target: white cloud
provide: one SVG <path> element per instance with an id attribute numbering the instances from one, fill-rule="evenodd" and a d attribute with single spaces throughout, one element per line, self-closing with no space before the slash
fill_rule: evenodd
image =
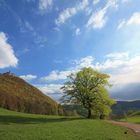
<path id="1" fill-rule="evenodd" d="M 79 28 L 77 28 L 75 32 L 76 35 L 80 35 L 81 32 Z"/>
<path id="2" fill-rule="evenodd" d="M 30 81 L 37 78 L 37 76 L 35 75 L 30 74 L 26 75 L 22 75 L 19 77 L 27 81 Z"/>
<path id="3" fill-rule="evenodd" d="M 117 28 L 117 29 L 121 29 L 124 25 L 125 27 L 126 21 L 124 18 L 119 24 Z"/>
<path id="4" fill-rule="evenodd" d="M 82 59 L 76 60 L 74 61 L 75 65 L 75 71 L 77 71 L 84 67 L 91 67 L 97 70 L 102 71 L 109 71 L 114 69 L 114 70 L 124 65 L 129 59 L 129 54 L 128 52 L 124 52 L 122 53 L 112 53 L 105 56 L 105 61 L 98 63 L 100 62 L 98 62 L 93 61 L 96 59 L 92 56 L 89 56 L 81 58 Z"/>
<path id="5" fill-rule="evenodd" d="M 140 25 L 140 12 L 137 12 L 133 13 L 133 15 L 127 20 L 125 20 L 123 19 L 118 26 L 118 30 L 119 29 L 126 26 L 135 25 Z"/>
<path id="6" fill-rule="evenodd" d="M 99 3 L 101 1 L 99 0 L 93 0 L 93 4 L 95 5 Z"/>
<path id="7" fill-rule="evenodd" d="M 88 56 L 75 61 L 76 67 L 77 70 L 82 68 L 83 67 L 91 67 L 95 69 L 109 74 L 110 76 L 111 74 L 111 78 L 110 80 L 115 86 L 119 84 L 124 84 L 124 85 L 132 83 L 140 83 L 140 55 L 136 55 L 132 57 L 129 56 L 131 55 L 127 52 L 122 52 L 118 53 L 113 53 L 106 55 L 104 62 L 95 62 L 93 57 L 92 56 Z"/>
<path id="8" fill-rule="evenodd" d="M 111 74 L 111 79 L 112 83 L 114 83 L 116 85 L 123 85 L 135 83 L 140 83 L 140 55 L 136 56 L 132 57 L 134 58 L 125 59 L 127 60 L 122 60 L 122 63 L 123 65 L 119 67 L 120 68 L 116 70 L 115 74 Z"/>
<path id="9" fill-rule="evenodd" d="M 77 8 L 77 11 L 79 11 L 83 10 L 87 7 L 89 3 L 88 0 L 82 0 L 81 4 L 80 2 L 78 6 L 77 4 L 76 10 Z"/>
<path id="10" fill-rule="evenodd" d="M 97 62 L 96 64 L 92 63 L 90 64 L 92 68 L 108 73 L 111 77 L 111 79 L 110 80 L 113 85 L 119 87 L 121 84 L 121 86 L 134 83 L 140 83 L 140 55 L 136 55 L 132 57 L 131 58 L 128 52 L 124 52 L 122 53 L 113 53 L 109 54 L 106 56 L 106 60 L 102 63 Z"/>
<path id="11" fill-rule="evenodd" d="M 110 83 L 114 85 L 113 86 L 110 90 L 110 91 L 113 95 L 114 91 L 116 94 L 118 90 L 119 92 L 121 88 L 127 90 L 124 88 L 133 84 L 140 84 L 140 54 L 131 56 L 130 55 L 128 52 L 121 52 L 119 53 L 112 53 L 105 56 L 105 60 L 102 62 L 95 62 L 93 57 L 91 56 L 87 56 L 89 57 L 82 58 L 76 62 L 77 68 L 85 67 L 85 66 L 89 67 L 88 66 L 92 67 L 92 68 L 108 74 L 110 75 Z M 121 93 L 125 93 L 126 91 L 123 90 L 119 93 L 118 97 L 119 95 L 121 98 Z M 133 90 L 135 90 L 136 89 L 132 89 L 131 93 L 128 94 L 132 94 L 133 94 Z M 113 96 L 117 98 L 117 94 Z M 130 96 L 132 95 L 128 95 Z"/>
<path id="12" fill-rule="evenodd" d="M 124 86 L 128 84 L 135 83 L 140 83 L 140 55 L 136 55 L 132 57 L 131 58 L 128 52 L 122 52 L 120 53 L 113 53 L 106 55 L 105 60 L 102 62 L 95 62 L 93 57 L 92 56 L 88 56 L 74 61 L 74 63 L 75 67 L 71 68 L 73 67 L 69 68 L 72 70 L 60 71 L 53 71 L 47 76 L 42 78 L 42 80 L 47 81 L 53 81 L 62 80 L 66 80 L 68 75 L 72 73 L 78 72 L 81 68 L 86 67 L 91 67 L 97 70 L 107 73 L 111 76 L 110 81 L 114 86 L 115 87 L 119 85 Z"/>
<path id="13" fill-rule="evenodd" d="M 47 76 L 41 78 L 46 82 L 52 82 L 61 80 L 61 82 L 66 80 L 69 74 L 78 72 L 81 68 L 86 67 L 91 67 L 96 70 L 109 74 L 111 76 L 110 81 L 111 84 L 113 84 L 113 86 L 110 91 L 113 94 L 114 91 L 115 93 L 121 89 L 122 89 L 130 85 L 131 84 L 140 84 L 140 54 L 136 55 L 130 56 L 129 52 L 118 52 L 116 53 L 112 53 L 108 54 L 103 58 L 105 58 L 103 62 L 95 62 L 95 61 L 94 57 L 90 56 L 84 57 L 78 60 L 74 60 L 73 67 L 70 67 L 69 70 L 63 71 L 53 71 Z M 59 95 L 57 95 L 57 98 L 62 96 L 62 92 L 60 88 L 63 86 L 60 84 L 47 84 L 43 85 L 37 86 L 42 92 L 51 96 L 54 98 L 56 98 L 56 97 L 55 93 L 59 93 Z"/>
<path id="14" fill-rule="evenodd" d="M 67 76 L 71 74 L 73 71 L 68 70 L 70 71 L 65 70 L 67 71 L 53 71 L 47 76 L 41 78 L 42 81 L 52 81 L 63 80 L 67 79 Z"/>
<path id="15" fill-rule="evenodd" d="M 53 2 L 53 0 L 39 0 L 39 9 L 42 10 L 42 11 L 47 9 L 52 6 Z"/>
<path id="16" fill-rule="evenodd" d="M 79 60 L 75 60 L 75 62 L 77 69 L 80 69 L 84 67 L 93 67 L 93 63 L 94 59 L 92 56 L 86 56 L 88 57 L 84 57 Z"/>
<path id="17" fill-rule="evenodd" d="M 49 94 L 58 93 L 62 93 L 61 87 L 64 85 L 58 84 L 49 84 L 47 85 L 37 85 L 38 88 L 45 94 Z"/>
<path id="18" fill-rule="evenodd" d="M 110 58 L 114 60 L 115 59 L 116 60 L 121 59 L 121 60 L 125 58 L 128 58 L 129 54 L 128 52 L 123 52 L 119 53 L 111 53 L 105 56 L 108 58 Z"/>
<path id="19" fill-rule="evenodd" d="M 55 22 L 57 25 L 63 24 L 64 23 L 70 18 L 75 15 L 80 11 L 84 10 L 88 5 L 88 3 L 89 5 L 88 0 L 81 0 L 83 1 L 74 7 L 68 8 L 67 8 L 61 12 Z"/>
<path id="20" fill-rule="evenodd" d="M 105 16 L 106 12 L 106 11 L 107 10 L 103 9 L 97 12 L 92 14 L 92 15 L 89 19 L 87 23 L 86 27 L 91 27 L 95 29 L 96 28 L 101 28 L 105 25 L 106 21 L 107 20 Z"/>
<path id="21" fill-rule="evenodd" d="M 98 63 L 98 62 L 93 65 L 94 68 L 98 70 L 105 71 L 112 71 L 112 72 L 116 71 L 120 66 L 121 69 L 121 67 L 126 65 L 129 60 L 129 53 L 125 52 L 121 53 L 113 53 L 106 55 L 106 58 L 104 62 L 100 63 Z"/>
<path id="22" fill-rule="evenodd" d="M 67 79 L 67 75 L 68 77 L 71 73 L 75 73 L 78 72 L 81 68 L 86 67 L 91 67 L 93 66 L 93 62 L 94 58 L 92 56 L 89 56 L 82 58 L 78 60 L 74 60 L 74 67 L 72 67 L 68 70 L 65 70 L 61 71 L 55 70 L 48 74 L 48 75 L 41 78 L 42 81 L 47 82 L 54 81 L 65 80 Z"/>
<path id="23" fill-rule="evenodd" d="M 131 24 L 140 25 L 140 13 L 138 12 L 137 12 L 133 14 L 131 18 L 127 21 L 127 25 L 133 25 Z"/>
<path id="24" fill-rule="evenodd" d="M 75 12 L 77 12 L 75 8 L 68 8 L 66 9 L 62 12 L 60 14 L 57 20 L 56 19 L 56 23 L 57 25 L 65 23 L 65 21 L 71 17 L 77 13 Z"/>
<path id="25" fill-rule="evenodd" d="M 96 29 L 98 28 L 99 29 L 103 27 L 104 27 L 105 23 L 106 25 L 107 20 L 107 16 L 106 15 L 109 9 L 113 7 L 117 8 L 115 7 L 119 6 L 117 5 L 117 1 L 115 0 L 108 0 L 107 4 L 101 9 L 96 12 L 93 12 L 93 13 L 90 17 L 86 25 L 86 27 Z"/>
<path id="26" fill-rule="evenodd" d="M 62 96 L 62 92 L 61 87 L 64 85 L 58 84 L 48 84 L 44 85 L 35 85 L 37 88 L 45 94 L 49 96 L 54 99 L 54 100 L 59 102 L 59 101 Z"/>
<path id="27" fill-rule="evenodd" d="M 7 39 L 8 41 L 8 39 L 5 33 L 1 32 L 0 33 L 0 68 L 12 67 L 16 67 L 18 63 L 18 60 L 16 56 L 15 55 L 13 48 L 8 42 Z"/>

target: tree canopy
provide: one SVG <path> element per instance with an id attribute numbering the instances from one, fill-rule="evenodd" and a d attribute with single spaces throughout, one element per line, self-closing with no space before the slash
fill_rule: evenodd
<path id="1" fill-rule="evenodd" d="M 74 74 L 74 73 L 68 76 L 68 81 L 65 82 L 63 88 L 62 86 L 63 93 L 64 91 L 64 96 L 62 97 L 62 101 L 65 103 L 74 103 L 82 105 L 88 112 L 88 118 L 91 118 L 92 116 L 93 115 L 102 119 L 102 118 L 109 115 L 111 111 L 111 106 L 116 102 L 110 98 L 107 90 L 110 85 L 108 81 L 108 80 L 110 77 L 109 75 L 99 72 L 89 67 L 90 68 L 84 68 L 80 71 Z"/>

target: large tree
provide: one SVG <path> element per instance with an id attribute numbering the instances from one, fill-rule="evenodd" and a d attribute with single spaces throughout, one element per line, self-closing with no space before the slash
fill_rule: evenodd
<path id="1" fill-rule="evenodd" d="M 91 118 L 92 114 L 93 113 L 100 118 L 103 118 L 108 115 L 111 111 L 111 105 L 112 105 L 116 102 L 109 97 L 107 88 L 111 86 L 110 85 L 108 81 L 109 77 L 109 75 L 102 73 L 99 72 L 91 68 L 83 68 L 82 70 L 74 74 L 74 73 L 68 76 L 68 81 L 64 83 L 64 86 L 62 87 L 63 93 L 64 91 L 64 96 L 62 97 L 62 101 L 65 102 L 74 103 L 82 105 L 88 112 L 88 118 Z"/>

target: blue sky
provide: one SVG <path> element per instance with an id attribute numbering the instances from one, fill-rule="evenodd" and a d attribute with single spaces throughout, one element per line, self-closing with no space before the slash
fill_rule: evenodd
<path id="1" fill-rule="evenodd" d="M 127 100 L 140 99 L 140 31 L 140 0 L 115 0 L 59 0 L 13 0 L 15 1 L 7 0 L 0 0 L 0 73 L 5 72 L 9 70 L 37 87 L 52 98 L 58 100 L 62 95 L 60 88 L 71 72 L 76 72 L 83 67 L 91 67 L 100 71 L 107 73 L 111 76 L 110 81 L 114 86 L 109 90 L 112 98 L 119 100 Z"/>

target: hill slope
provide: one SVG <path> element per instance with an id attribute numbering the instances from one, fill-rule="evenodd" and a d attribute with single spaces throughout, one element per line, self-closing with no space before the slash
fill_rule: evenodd
<path id="1" fill-rule="evenodd" d="M 117 101 L 117 105 L 116 103 L 112 108 L 113 112 L 113 114 L 124 114 L 125 111 L 125 113 L 131 110 L 133 111 L 137 111 L 140 110 L 140 100 L 135 100 L 137 101 Z"/>
<path id="2" fill-rule="evenodd" d="M 0 107 L 21 112 L 25 112 L 39 114 L 57 114 L 64 111 L 63 110 L 55 101 L 54 101 L 49 97 L 45 95 L 39 90 L 26 82 L 22 79 L 10 73 L 3 73 L 5 74 L 0 74 Z"/>

